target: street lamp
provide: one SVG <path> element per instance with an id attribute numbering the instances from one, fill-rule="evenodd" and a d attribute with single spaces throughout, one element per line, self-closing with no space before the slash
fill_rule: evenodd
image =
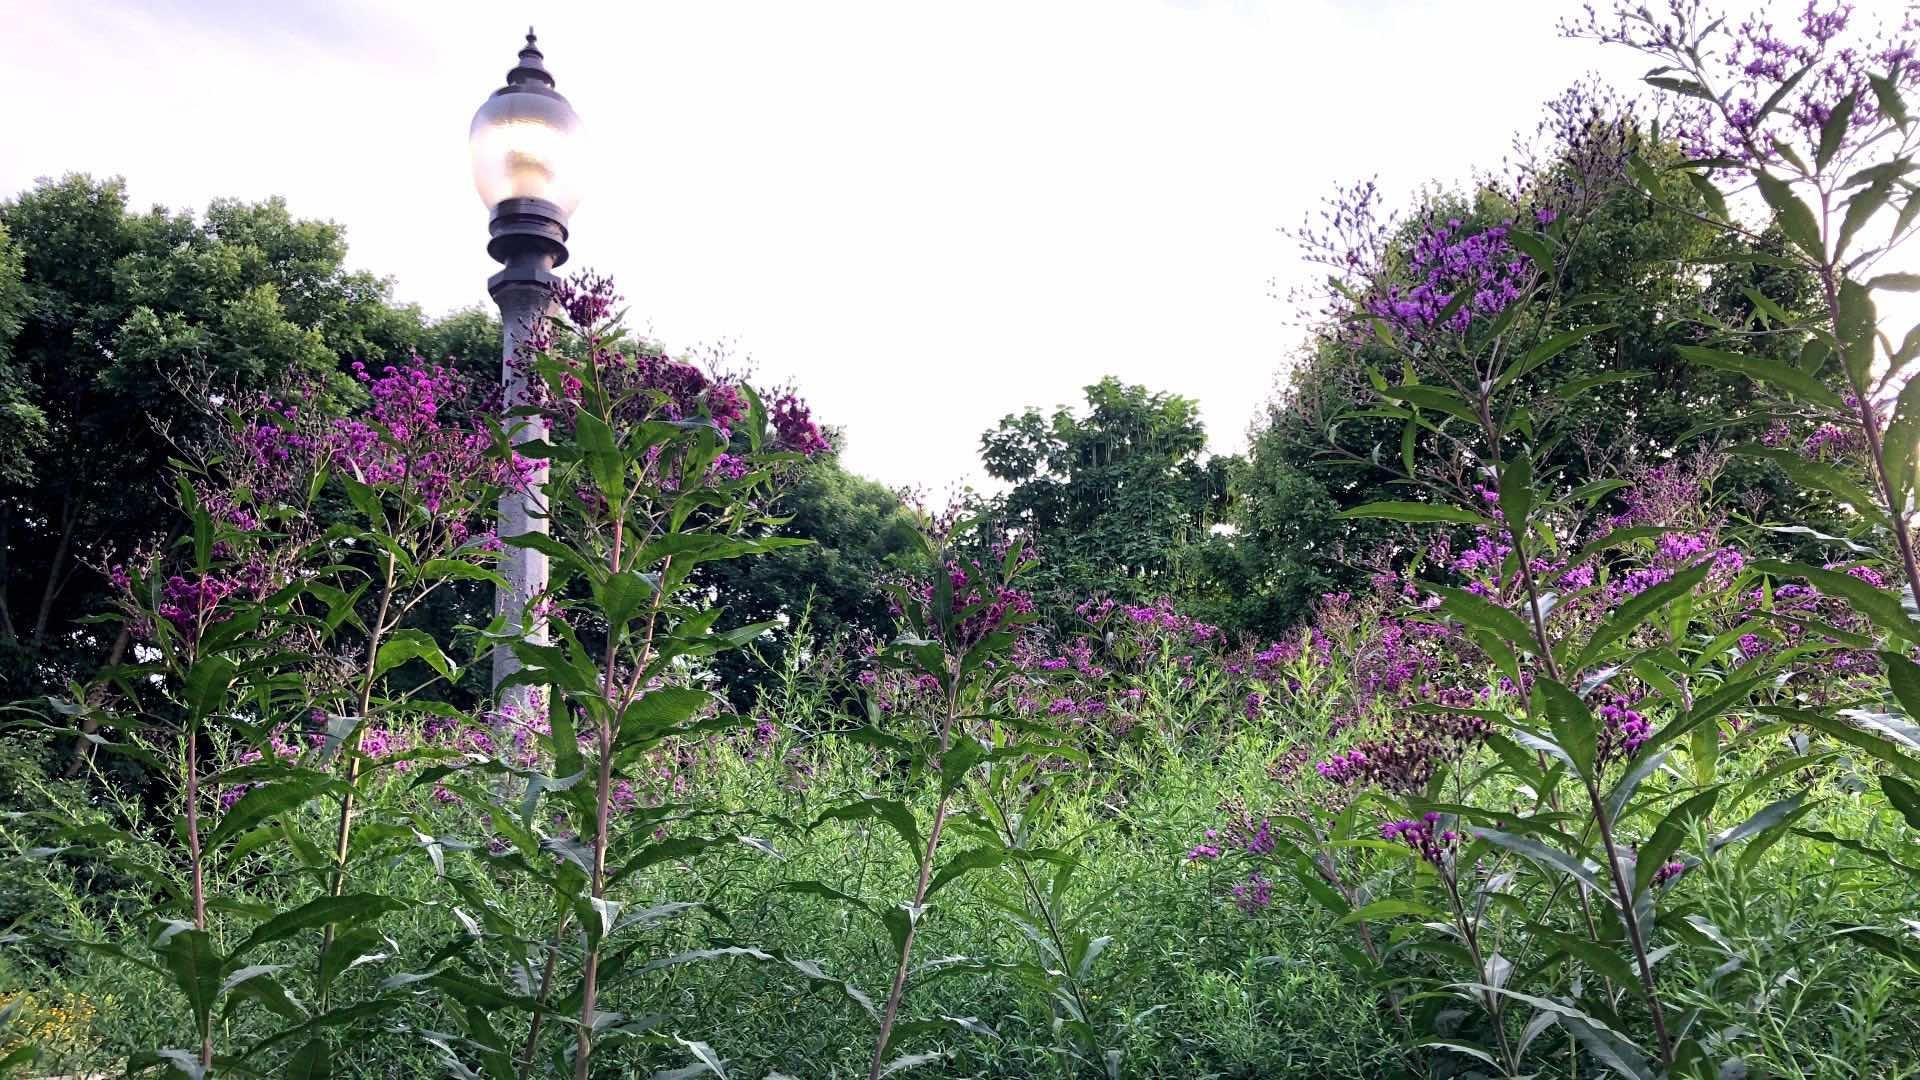
<path id="1" fill-rule="evenodd" d="M 528 400 L 526 370 L 514 361 L 528 335 L 553 309 L 554 268 L 567 261 L 567 220 L 579 201 L 577 170 L 570 171 L 577 149 L 580 121 L 565 97 L 557 92 L 531 27 L 516 66 L 507 73 L 506 85 L 495 91 L 475 113 L 468 136 L 475 186 L 491 214 L 487 252 L 504 266 L 488 280 L 489 291 L 499 308 L 503 326 L 503 403 L 509 409 Z M 520 629 L 531 599 L 545 589 L 548 581 L 547 556 L 531 548 L 509 546 L 501 569 L 507 587 L 496 590 L 496 612 L 505 616 L 509 629 Z M 527 492 L 504 495 L 500 504 L 502 536 L 548 531 L 543 495 L 547 469 L 542 464 Z M 518 417 L 506 421 L 513 444 L 546 438 L 546 424 L 538 417 Z M 492 678 L 495 688 L 521 665 L 508 648 L 495 649 Z M 545 623 L 537 620 L 527 631 L 533 640 L 546 641 Z M 512 693 L 506 705 L 525 705 L 529 699 L 526 687 Z"/>

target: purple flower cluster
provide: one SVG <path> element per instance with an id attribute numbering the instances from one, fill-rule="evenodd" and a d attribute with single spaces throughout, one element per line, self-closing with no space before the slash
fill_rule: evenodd
<path id="1" fill-rule="evenodd" d="M 1441 814 L 1430 811 L 1417 820 L 1401 820 L 1384 823 L 1381 827 L 1382 839 L 1402 842 L 1419 854 L 1422 859 L 1436 866 L 1444 865 L 1458 843 L 1459 835 L 1453 830 L 1440 828 Z"/>
<path id="2" fill-rule="evenodd" d="M 1410 285 L 1391 285 L 1365 305 L 1367 313 L 1385 320 L 1403 334 L 1413 335 L 1438 329 L 1464 333 L 1475 317 L 1492 318 L 1519 300 L 1533 271 L 1530 259 L 1511 246 L 1508 223 L 1478 230 L 1456 218 L 1424 228 L 1408 254 Z M 1469 295 L 1455 307 L 1454 303 L 1463 290 Z"/>
<path id="3" fill-rule="evenodd" d="M 1258 872 L 1250 872 L 1245 882 L 1233 886 L 1231 893 L 1235 905 L 1244 913 L 1248 915 L 1258 914 L 1268 909 L 1272 903 L 1272 883 Z"/>
<path id="4" fill-rule="evenodd" d="M 1654 874 L 1652 884 L 1656 887 L 1661 886 L 1685 873 L 1689 868 L 1687 864 L 1678 860 L 1665 863 Z"/>
<path id="5" fill-rule="evenodd" d="M 1223 850 L 1219 844 L 1217 830 L 1209 829 L 1204 832 L 1204 841 L 1195 845 L 1189 849 L 1185 857 L 1188 863 L 1216 860 L 1222 856 Z"/>
<path id="6" fill-rule="evenodd" d="M 1627 703 L 1610 701 L 1599 706 L 1594 712 L 1599 725 L 1598 735 L 1599 759 L 1602 763 L 1630 759 L 1653 734 L 1651 724 Z"/>
<path id="7" fill-rule="evenodd" d="M 1374 785 L 1395 793 L 1410 794 L 1423 790 L 1441 765 L 1458 759 L 1482 740 L 1491 730 L 1491 722 L 1483 716 L 1446 712 L 1419 715 L 1396 723 L 1384 736 L 1364 741 L 1315 765 L 1322 778 L 1341 786 Z"/>
<path id="8" fill-rule="evenodd" d="M 810 456 L 831 450 L 830 444 L 812 418 L 809 407 L 791 391 L 785 391 L 774 398 L 769 409 L 769 420 L 774 430 L 776 449 Z"/>
<path id="9" fill-rule="evenodd" d="M 1837 169 L 1848 169 L 1883 117 L 1869 77 L 1882 75 L 1899 91 L 1920 85 L 1915 43 L 1920 15 L 1910 10 L 1897 30 L 1859 28 L 1850 0 L 1808 0 L 1789 27 L 1777 26 L 1768 12 L 1757 13 L 1732 26 L 1705 10 L 1699 0 L 1669 0 L 1668 10 L 1658 17 L 1642 6 L 1622 4 L 1604 24 L 1590 6 L 1585 24 L 1571 26 L 1571 32 L 1629 46 L 1667 62 L 1656 74 L 1676 73 L 1684 81 L 1703 80 L 1713 97 L 1674 95 L 1672 130 L 1691 157 L 1725 159 L 1744 165 L 1774 165 L 1786 157 L 1780 146 L 1817 146 L 1827 123 L 1843 100 L 1852 97 L 1854 104 L 1832 164 Z M 1762 108 L 1777 96 L 1781 99 L 1769 113 Z"/>

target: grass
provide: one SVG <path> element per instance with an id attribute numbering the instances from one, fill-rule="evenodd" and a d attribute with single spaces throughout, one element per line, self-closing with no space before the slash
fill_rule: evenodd
<path id="1" fill-rule="evenodd" d="M 1382 994 L 1341 956 L 1353 933 L 1283 880 L 1268 911 L 1243 915 L 1226 897 L 1238 872 L 1183 857 L 1204 831 L 1236 809 L 1297 809 L 1316 798 L 1312 770 L 1277 781 L 1268 768 L 1289 749 L 1288 720 L 1225 724 L 1223 703 L 1201 695 L 1165 703 L 1167 722 L 1102 747 L 1095 770 L 1079 766 L 1038 774 L 1050 795 L 1045 839 L 1080 862 L 1062 904 L 1092 935 L 1110 938 L 1081 987 L 1103 1050 L 1119 1052 L 1112 1068 L 1121 1076 L 1352 1078 L 1452 1074 L 1453 1066 L 1431 1057 L 1414 1073 Z M 1836 937 L 1836 926 L 1887 923 L 1911 898 L 1891 893 L 1884 867 L 1792 834 L 1755 859 L 1714 859 L 1689 874 L 1683 886 L 1741 960 L 1716 964 L 1697 949 L 1675 954 L 1661 971 L 1663 991 L 1761 1076 L 1834 1078 L 1915 1076 L 1920 1023 L 1907 972 Z M 646 959 L 732 942 L 806 960 L 878 997 L 895 957 L 880 925 L 846 904 L 791 888 L 812 881 L 888 908 L 907 896 L 914 865 L 885 826 L 836 822 L 808 829 L 823 808 L 857 794 L 886 793 L 893 782 L 872 750 L 832 734 L 810 734 L 809 714 L 786 716 L 774 752 L 746 758 L 737 742 L 703 742 L 683 770 L 716 805 L 747 812 L 778 858 L 743 844 L 645 872 L 627 892 L 629 908 L 696 900 L 708 908 L 647 930 Z M 603 1007 L 632 1017 L 659 1014 L 658 1033 L 708 1043 L 734 1076 L 864 1077 L 875 1024 L 845 992 L 805 982 L 783 964 L 722 958 L 628 975 L 613 984 Z M 182 1044 L 182 999 L 158 980 L 131 977 L 124 963 L 70 949 L 0 952 L 0 992 L 65 1003 L 71 1032 L 37 1067 L 51 1073 L 116 1069 L 130 1051 Z M 908 1018 L 968 1017 L 995 1034 L 918 1034 L 904 1047 L 949 1055 L 919 1076 L 1036 1077 L 1108 1076 L 1106 1056 L 1073 1056 L 1054 1031 L 1060 1009 L 1048 995 L 993 968 L 915 979 L 906 1002 Z M 461 918 L 505 920 L 529 938 L 550 934 L 555 916 L 477 855 L 449 852 L 446 872 L 469 886 L 463 894 L 438 877 L 417 844 L 361 864 L 351 886 L 414 902 L 384 921 L 383 957 L 346 973 L 337 994 L 348 1001 L 388 976 L 421 969 L 459 941 Z M 144 899 L 116 893 L 112 874 L 58 857 L 26 863 L 0 887 L 6 917 L 61 926 L 84 940 L 117 941 L 147 932 L 130 915 Z M 1044 958 L 1011 916 L 1025 901 L 1012 867 L 972 876 L 937 896 L 915 955 L 1012 965 Z M 76 816 L 137 813 L 131 794 L 113 798 L 111 786 L 45 779 L 43 761 L 16 742 L 5 761 L 6 806 L 59 806 Z M 439 1076 L 445 1069 L 433 1047 L 384 1023 L 358 1029 L 338 1047 L 335 1076 Z M 366 820 L 407 820 L 427 835 L 483 840 L 482 820 L 466 806 L 437 803 L 403 776 L 375 787 Z M 213 892 L 273 905 L 310 886 L 284 848 L 270 848 L 221 871 Z M 1831 787 L 1819 813 L 1800 827 L 1870 838 L 1885 827 L 1858 793 Z M 605 1076 L 687 1066 L 687 1052 L 667 1041 L 635 1043 L 610 1056 Z M 1781 754 L 1757 744 L 1723 759 L 1723 771 L 1755 777 Z M 445 1029 L 440 998 L 423 993 L 407 1007 L 412 1025 Z M 0 844 L 13 851 L 35 846 L 30 820 L 0 821 Z M 312 966 L 312 941 L 286 942 L 260 962 Z M 269 1018 L 241 1010 L 222 1040 L 266 1031 Z M 1789 775 L 1749 793 L 1755 807 L 1793 786 Z M 229 944 L 251 921 L 227 913 L 214 923 Z M 327 827 L 317 803 L 299 824 L 314 836 Z M 1366 886 L 1387 896 L 1395 883 L 1383 866 Z"/>

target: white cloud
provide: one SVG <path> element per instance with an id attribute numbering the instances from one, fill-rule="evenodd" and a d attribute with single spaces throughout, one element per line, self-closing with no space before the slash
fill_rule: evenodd
<path id="1" fill-rule="evenodd" d="M 1554 24 L 1576 5 L 1535 0 L 1304 0 L 1292 3 L 1118 0 L 925 4 L 748 2 L 543 5 L 359 0 L 315 9 L 224 0 L 152 3 L 13 0 L 8 58 L 18 86 L 33 86 L 36 109 L 14 111 L 0 161 L 0 190 L 71 169 L 127 176 L 134 201 L 200 207 L 211 197 L 285 195 L 295 212 L 348 225 L 354 263 L 394 275 L 397 294 L 437 311 L 485 301 L 484 215 L 469 183 L 464 138 L 469 115 L 512 63 L 526 11 L 537 10 L 549 66 L 586 120 L 600 163 L 575 222 L 574 263 L 614 273 L 644 328 L 676 348 L 724 340 L 772 379 L 792 377 L 850 438 L 850 465 L 891 483 L 937 486 L 974 470 L 978 434 L 1006 411 L 1076 400 L 1079 387 L 1107 373 L 1198 398 L 1218 449 L 1233 450 L 1300 333 L 1271 292 L 1305 273 L 1279 227 L 1296 225 L 1334 184 L 1378 173 L 1383 190 L 1401 197 L 1432 178 L 1456 183 L 1499 161 L 1545 100 L 1590 68 L 1626 84 L 1645 66 L 1632 56 L 1558 38 Z"/>

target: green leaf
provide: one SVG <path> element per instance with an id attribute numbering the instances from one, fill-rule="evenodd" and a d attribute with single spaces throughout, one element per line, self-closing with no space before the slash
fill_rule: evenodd
<path id="1" fill-rule="evenodd" d="M 1755 175 L 1762 195 L 1774 213 L 1775 219 L 1787 237 L 1816 263 L 1824 262 L 1825 254 L 1821 244 L 1819 228 L 1812 210 L 1792 192 L 1791 184 L 1764 172 Z"/>
<path id="2" fill-rule="evenodd" d="M 1651 85 L 1662 89 L 1711 102 L 1716 99 L 1700 84 L 1691 80 L 1649 75 L 1644 77 L 1644 81 Z"/>
<path id="3" fill-rule="evenodd" d="M 332 924 L 347 926 L 363 925 L 382 914 L 403 909 L 407 905 L 398 899 L 375 894 L 350 893 L 335 897 L 322 897 L 275 916 L 255 929 L 233 953 L 234 959 L 238 959 L 260 946 L 288 938 L 302 931 Z"/>
<path id="4" fill-rule="evenodd" d="M 1377 501 L 1342 511 L 1338 516 L 1344 518 L 1374 518 L 1411 523 L 1441 523 L 1485 526 L 1491 528 L 1496 527 L 1496 523 L 1482 515 L 1465 510 L 1440 504 L 1398 501 Z"/>
<path id="5" fill-rule="evenodd" d="M 297 808 L 332 786 L 326 777 L 298 776 L 290 779 L 255 786 L 248 790 L 233 806 L 220 816 L 218 823 L 206 839 L 204 847 L 209 852 L 218 850 L 226 840 L 272 817 Z"/>
<path id="6" fill-rule="evenodd" d="M 1004 864 L 1008 857 L 1008 852 L 1004 848 L 980 847 L 958 853 L 947 860 L 932 877 L 926 894 L 929 899 L 944 886 L 964 875 L 977 870 L 993 868 Z"/>
<path id="7" fill-rule="evenodd" d="M 1849 574 L 1804 564 L 1762 560 L 1753 564 L 1754 568 L 1769 575 L 1804 578 L 1825 594 L 1842 597 L 1881 628 L 1915 644 L 1920 644 L 1920 628 L 1906 615 L 1899 602 L 1893 595 Z"/>
<path id="8" fill-rule="evenodd" d="M 1447 917 L 1432 907 L 1407 900 L 1389 898 L 1375 901 L 1350 911 L 1339 920 L 1342 925 L 1408 916 L 1429 920 L 1439 920 Z"/>
<path id="9" fill-rule="evenodd" d="M 1893 120 L 1898 127 L 1904 130 L 1908 123 L 1908 116 L 1897 88 L 1890 77 L 1869 74 L 1868 78 L 1882 112 Z"/>
<path id="10" fill-rule="evenodd" d="M 825 822 L 830 820 L 853 821 L 876 819 L 891 827 L 907 846 L 910 858 L 917 862 L 923 854 L 923 844 L 917 823 L 910 809 L 902 802 L 874 797 L 831 808 L 820 815 L 809 828 L 816 829 Z"/>
<path id="11" fill-rule="evenodd" d="M 1393 387 L 1388 393 L 1390 399 L 1422 408 L 1432 409 L 1454 417 L 1470 424 L 1477 422 L 1477 417 L 1457 393 L 1437 387 L 1415 384 L 1405 384 Z"/>
<path id="12" fill-rule="evenodd" d="M 1880 501 L 1858 482 L 1834 466 L 1794 451 L 1754 444 L 1736 446 L 1731 452 L 1739 456 L 1765 460 L 1776 465 L 1805 490 L 1832 493 L 1860 513 L 1878 517 L 1881 513 Z"/>
<path id="13" fill-rule="evenodd" d="M 1542 676 L 1536 678 L 1533 691 L 1535 709 L 1547 716 L 1555 741 L 1567 754 L 1579 775 L 1586 778 L 1593 778 L 1598 757 L 1598 728 L 1592 713 L 1574 692 L 1555 680 Z"/>
<path id="14" fill-rule="evenodd" d="M 1889 291 L 1912 292 L 1920 291 L 1920 274 L 1905 272 L 1877 275 L 1866 284 L 1868 289 L 1878 291 Z"/>
<path id="15" fill-rule="evenodd" d="M 1614 328 L 1613 322 L 1579 326 L 1554 335 L 1536 345 L 1511 365 L 1496 379 L 1494 390 L 1500 390 L 1573 346 L 1598 333 Z"/>
<path id="16" fill-rule="evenodd" d="M 162 959 L 175 985 L 187 998 L 196 1022 L 196 1030 L 205 1030 L 209 1022 L 213 1006 L 218 996 L 222 978 L 223 963 L 209 934 L 185 924 L 175 923 L 160 930 L 153 949 Z"/>
<path id="17" fill-rule="evenodd" d="M 312 1039 L 303 1045 L 288 1061 L 283 1069 L 283 1076 L 290 1080 L 330 1080 L 332 1051 L 324 1039 Z"/>
<path id="18" fill-rule="evenodd" d="M 1522 617 L 1479 596 L 1461 589 L 1422 582 L 1422 587 L 1440 596 L 1442 610 L 1470 626 L 1487 631 L 1521 652 L 1533 653 L 1537 651 L 1533 630 Z"/>
<path id="19" fill-rule="evenodd" d="M 1644 378 L 1653 373 L 1643 370 L 1614 370 L 1574 379 L 1554 387 L 1551 393 L 1555 399 L 1563 401 L 1574 401 L 1597 387 Z"/>
<path id="20" fill-rule="evenodd" d="M 1470 834 L 1477 838 L 1573 876 L 1593 892 L 1613 901 L 1611 894 L 1601 883 L 1592 869 L 1573 856 L 1527 836 L 1484 828 L 1473 828 Z"/>
<path id="21" fill-rule="evenodd" d="M 1709 854 L 1715 853 L 1731 844 L 1752 838 L 1783 825 L 1805 800 L 1806 796 L 1803 792 L 1770 804 L 1740 824 L 1713 837 L 1709 843 Z"/>
<path id="22" fill-rule="evenodd" d="M 1858 91 L 1847 94 L 1836 104 L 1823 124 L 1815 159 L 1816 168 L 1823 170 L 1831 162 L 1843 143 L 1853 113 L 1857 103 Z"/>
<path id="23" fill-rule="evenodd" d="M 625 489 L 626 461 L 619 448 L 615 434 L 604 422 L 583 409 L 575 416 L 575 439 L 585 453 L 590 472 L 600 493 L 613 505 L 618 506 L 624 501 Z"/>
<path id="24" fill-rule="evenodd" d="M 627 706 L 619 727 L 618 742 L 652 738 L 661 732 L 685 723 L 701 710 L 719 701 L 713 693 L 688 687 L 674 687 L 669 686 L 648 691 Z"/>
<path id="25" fill-rule="evenodd" d="M 1920 763 L 1901 751 L 1895 743 L 1869 733 L 1833 717 L 1812 711 L 1780 706 L 1762 706 L 1759 711 L 1795 724 L 1817 730 L 1889 764 L 1911 778 L 1920 780 Z"/>
<path id="26" fill-rule="evenodd" d="M 945 794 L 956 790 L 964 783 L 966 774 L 988 757 L 987 749 L 978 738 L 963 735 L 956 738 L 953 745 L 940 755 L 941 793 Z"/>
<path id="27" fill-rule="evenodd" d="M 1694 795 L 1669 811 L 1658 824 L 1647 842 L 1640 846 L 1635 869 L 1635 892 L 1644 892 L 1661 866 L 1665 864 L 1689 834 L 1693 821 L 1704 819 L 1710 814 L 1720 795 L 1722 789 L 1714 787 Z"/>
<path id="28" fill-rule="evenodd" d="M 197 722 L 219 711 L 225 702 L 227 692 L 239 672 L 233 661 L 222 655 L 202 656 L 188 672 L 183 680 L 185 699 L 191 721 Z"/>
<path id="29" fill-rule="evenodd" d="M 1880 781 L 1883 792 L 1891 804 L 1901 815 L 1912 829 L 1920 830 L 1920 789 L 1912 784 L 1892 776 L 1882 776 Z"/>
<path id="30" fill-rule="evenodd" d="M 1525 532 L 1527 517 L 1532 511 L 1534 497 L 1532 464 L 1524 454 L 1517 454 L 1500 465 L 1498 503 L 1506 521 L 1511 529 Z"/>
<path id="31" fill-rule="evenodd" d="M 1836 258 L 1844 254 L 1852 239 L 1885 205 L 1894 190 L 1892 180 L 1882 180 L 1866 187 L 1849 198 L 1846 204 L 1846 210 L 1835 247 Z"/>
<path id="32" fill-rule="evenodd" d="M 1712 569 L 1711 564 L 1703 564 L 1680 572 L 1632 597 L 1620 606 L 1613 616 L 1593 633 L 1578 658 L 1571 666 L 1572 672 L 1584 671 L 1602 658 L 1611 645 L 1632 633 L 1677 598 L 1691 593 Z"/>
<path id="33" fill-rule="evenodd" d="M 1675 349 L 1684 358 L 1701 366 L 1743 374 L 1753 379 L 1770 384 L 1803 400 L 1837 409 L 1846 409 L 1844 400 L 1813 377 L 1787 364 L 1692 345 L 1680 345 Z"/>
<path id="34" fill-rule="evenodd" d="M 453 666 L 437 642 L 423 630 L 410 628 L 394 632 L 390 638 L 382 644 L 377 654 L 373 673 L 376 678 L 412 659 L 421 659 L 442 676 L 449 679 L 453 679 Z"/>
<path id="35" fill-rule="evenodd" d="M 589 560 L 570 546 L 559 541 L 542 531 L 530 531 L 500 538 L 503 545 L 537 551 L 572 568 L 576 572 L 593 579 L 604 573 L 604 568 L 597 563 Z"/>
<path id="36" fill-rule="evenodd" d="M 913 1069 L 945 1060 L 950 1055 L 943 1051 L 926 1051 L 899 1056 L 888 1062 L 878 1074 L 878 1080 L 883 1080 Z"/>
<path id="37" fill-rule="evenodd" d="M 1725 198 L 1707 177 L 1698 172 L 1689 171 L 1684 174 L 1690 184 L 1706 206 L 1710 215 L 1723 222 L 1729 220 L 1729 211 Z"/>
<path id="38" fill-rule="evenodd" d="M 1638 982 L 1632 968 L 1625 959 L 1611 948 L 1589 938 L 1565 932 L 1534 922 L 1527 927 L 1534 939 L 1550 946 L 1550 951 L 1562 953 L 1583 963 L 1597 973 L 1623 987 L 1637 986 Z"/>
<path id="39" fill-rule="evenodd" d="M 387 943 L 384 936 L 372 925 L 358 925 L 349 928 L 335 937 L 321 954 L 316 983 L 323 995 L 338 977 Z"/>
<path id="40" fill-rule="evenodd" d="M 506 578 L 493 569 L 461 559 L 432 559 L 423 564 L 420 571 L 422 576 L 429 579 L 481 581 L 503 589 L 509 586 Z"/>
<path id="41" fill-rule="evenodd" d="M 1871 378 L 1877 334 L 1877 318 L 1873 301 L 1868 288 L 1849 278 L 1841 281 L 1838 298 L 1837 337 L 1842 349 L 1842 358 L 1850 378 L 1857 385 L 1866 384 Z"/>
<path id="42" fill-rule="evenodd" d="M 617 633 L 624 634 L 628 625 L 656 596 L 661 582 L 657 575 L 643 574 L 630 570 L 624 570 L 595 585 L 595 599 L 608 623 Z"/>

